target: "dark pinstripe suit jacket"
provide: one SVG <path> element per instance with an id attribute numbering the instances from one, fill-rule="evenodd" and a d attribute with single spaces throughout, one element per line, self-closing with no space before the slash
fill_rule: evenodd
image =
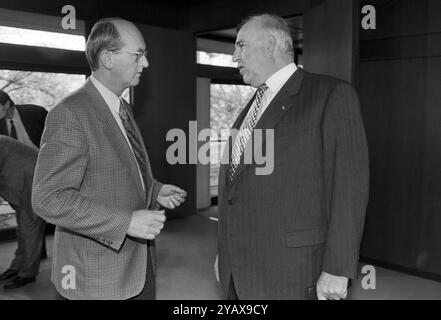
<path id="1" fill-rule="evenodd" d="M 52 280 L 57 290 L 64 296 L 71 299 L 126 299 L 139 293 L 145 285 L 147 253 L 147 245 L 133 240 L 126 235 L 134 210 L 147 208 L 156 199 L 161 185 L 153 179 L 149 164 L 147 182 L 148 196 L 143 190 L 135 159 L 125 138 L 104 100 L 93 84 L 88 80 L 84 86 L 59 102 L 48 114 L 35 173 L 33 188 L 33 206 L 36 213 L 44 219 L 56 226 L 54 242 L 54 254 L 52 270 Z M 67 272 L 64 266 L 73 266 L 75 271 L 75 288 L 64 285 Z M 136 130 L 141 140 L 140 132 Z"/>
<path id="2" fill-rule="evenodd" d="M 311 74 L 298 69 L 274 98 L 257 124 L 256 129 L 274 129 L 274 172 L 270 175 L 255 175 L 256 164 L 239 165 L 235 180 L 231 183 L 227 179 L 228 165 L 221 166 L 219 200 L 219 266 L 222 287 L 226 293 L 232 275 L 239 299 L 305 299 L 310 288 L 314 288 L 322 271 L 351 278 L 356 277 L 359 249 L 364 223 L 364 218 L 368 197 L 368 154 L 365 133 L 360 113 L 358 95 L 349 84 L 329 77 Z M 239 127 L 250 107 L 251 101 L 235 122 L 234 129 Z"/>

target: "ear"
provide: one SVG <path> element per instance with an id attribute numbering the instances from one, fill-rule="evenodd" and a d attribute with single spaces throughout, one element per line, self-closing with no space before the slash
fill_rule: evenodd
<path id="1" fill-rule="evenodd" d="M 270 35 L 266 37 L 265 42 L 265 49 L 268 54 L 268 55 L 272 55 L 276 49 L 276 45 L 277 43 L 276 38 L 272 35 Z"/>
<path id="2" fill-rule="evenodd" d="M 113 59 L 112 54 L 111 52 L 107 50 L 103 50 L 99 55 L 99 59 L 101 62 L 105 69 L 112 69 L 113 65 Z"/>

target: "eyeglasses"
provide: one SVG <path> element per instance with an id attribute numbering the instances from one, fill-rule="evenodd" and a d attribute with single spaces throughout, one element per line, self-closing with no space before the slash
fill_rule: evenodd
<path id="1" fill-rule="evenodd" d="M 112 50 L 108 50 L 108 51 L 121 53 L 125 53 L 133 55 L 137 56 L 136 57 L 136 62 L 140 62 L 139 61 L 143 55 L 147 60 L 147 56 L 148 52 L 147 50 L 141 50 L 137 52 L 121 51 L 123 50 L 118 49 L 114 49 Z"/>

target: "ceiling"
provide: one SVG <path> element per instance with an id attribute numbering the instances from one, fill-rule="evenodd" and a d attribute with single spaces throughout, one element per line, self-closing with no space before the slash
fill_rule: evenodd
<path id="1" fill-rule="evenodd" d="M 234 44 L 237 34 L 237 28 L 226 28 L 228 29 L 223 29 L 206 32 L 200 33 L 198 34 L 198 38 Z M 303 49 L 303 18 L 304 17 L 300 16 L 285 18 L 289 26 L 293 40 L 294 49 Z"/>

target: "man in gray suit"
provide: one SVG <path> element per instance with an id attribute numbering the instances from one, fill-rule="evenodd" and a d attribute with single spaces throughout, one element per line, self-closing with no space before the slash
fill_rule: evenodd
<path id="1" fill-rule="evenodd" d="M 232 128 L 239 130 L 238 138 L 230 142 L 230 163 L 221 166 L 219 181 L 219 275 L 226 299 L 341 299 L 346 298 L 348 279 L 356 277 L 359 248 L 368 196 L 368 156 L 366 139 L 356 92 L 348 83 L 329 77 L 311 74 L 294 65 L 292 40 L 288 26 L 282 18 L 270 15 L 261 15 L 247 19 L 238 32 L 234 57 L 245 83 L 257 88 L 256 94 L 239 116 Z M 267 145 L 273 142 L 274 154 L 265 155 L 273 158 L 274 164 L 272 174 L 258 175 L 256 163 L 244 164 L 245 152 L 253 149 L 253 133 L 259 130 L 274 130 L 274 141 L 264 141 Z"/>
<path id="2" fill-rule="evenodd" d="M 155 270 L 154 239 L 161 232 L 165 219 L 164 211 L 158 211 L 160 205 L 171 210 L 185 201 L 186 192 L 175 186 L 161 184 L 153 178 L 147 153 L 130 106 L 121 96 L 124 90 L 139 83 L 142 70 L 148 66 L 145 41 L 139 30 L 130 22 L 117 18 L 109 18 L 98 21 L 93 28 L 86 44 L 86 55 L 93 73 L 83 87 L 61 100 L 48 114 L 35 174 L 33 189 L 33 206 L 37 214 L 55 225 L 54 252 L 52 279 L 56 289 L 62 297 L 70 299 L 155 299 Z"/>
<path id="3" fill-rule="evenodd" d="M 17 227 L 16 231 L 18 246 L 15 252 L 15 257 L 12 261 L 9 268 L 0 275 L 0 281 L 4 280 L 8 280 L 3 287 L 6 289 L 14 289 L 35 281 L 39 269 L 41 256 L 44 251 L 44 239 L 46 223 L 33 212 L 31 204 L 32 183 L 33 179 L 35 166 L 38 152 L 34 148 L 5 135 L 0 135 L 0 196 L 6 200 L 16 212 Z"/>

